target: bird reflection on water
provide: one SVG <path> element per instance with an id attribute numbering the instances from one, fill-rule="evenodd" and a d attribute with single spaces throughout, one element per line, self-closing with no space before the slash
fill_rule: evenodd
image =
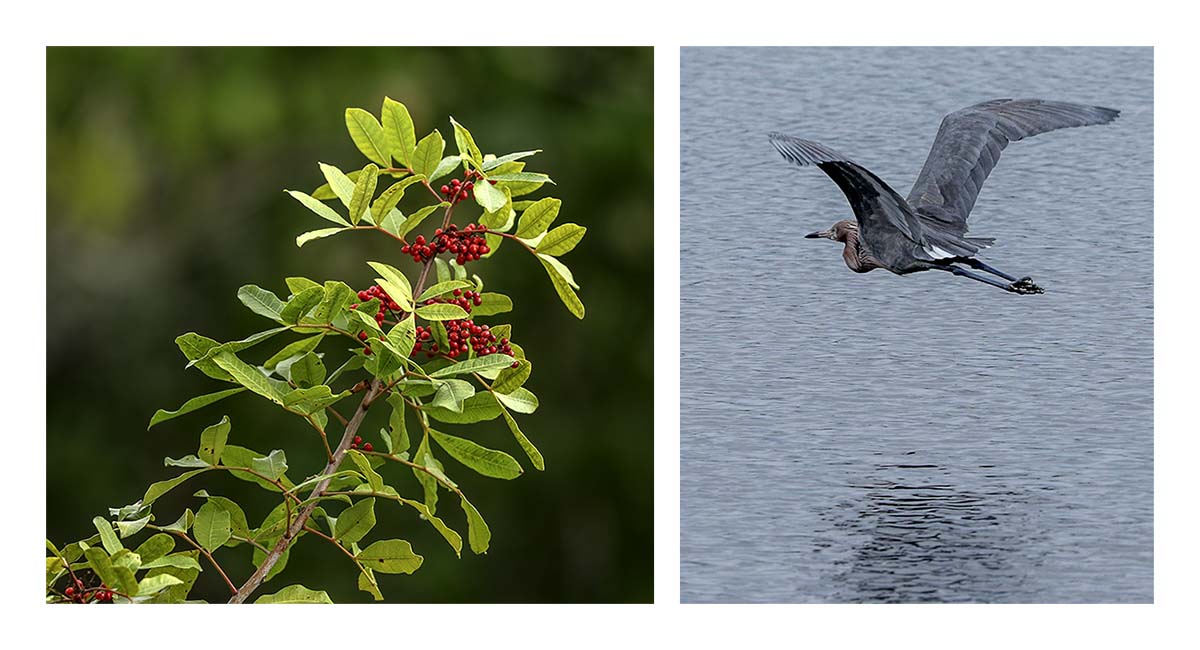
<path id="1" fill-rule="evenodd" d="M 834 602 L 1000 602 L 1036 599 L 1026 579 L 1040 564 L 1024 551 L 1041 535 L 1022 514 L 1031 495 L 1002 485 L 975 490 L 955 486 L 949 471 L 936 465 L 914 463 L 878 464 L 869 482 L 849 485 L 862 498 L 823 513 L 822 518 L 852 540 L 852 552 L 832 562 L 829 579 Z"/>

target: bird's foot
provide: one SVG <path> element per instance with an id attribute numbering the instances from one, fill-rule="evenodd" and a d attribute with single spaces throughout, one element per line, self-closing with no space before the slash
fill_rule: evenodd
<path id="1" fill-rule="evenodd" d="M 1040 294 L 1044 293 L 1044 289 L 1035 284 L 1030 277 L 1025 277 L 1010 284 L 1008 290 L 1023 295 L 1034 294 Z"/>

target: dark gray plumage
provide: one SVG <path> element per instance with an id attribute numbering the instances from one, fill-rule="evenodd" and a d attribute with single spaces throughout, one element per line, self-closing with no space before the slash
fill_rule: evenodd
<path id="1" fill-rule="evenodd" d="M 827 238 L 847 244 L 842 257 L 853 271 L 863 272 L 882 267 L 900 275 L 937 268 L 1019 293 L 1043 293 L 1029 278 L 1018 279 L 995 269 L 973 257 L 994 242 L 992 238 L 967 237 L 967 219 L 984 182 L 1009 142 L 1057 129 L 1107 123 L 1119 116 L 1119 111 L 1107 108 L 1033 99 L 997 99 L 962 109 L 945 116 L 924 166 L 906 200 L 860 164 L 822 144 L 772 132 L 768 138 L 785 159 L 800 166 L 816 165 L 838 185 L 849 201 L 857 221 L 839 221 L 830 230 L 808 234 L 808 238 Z M 959 263 L 1007 279 L 1008 284 L 965 270 Z"/>

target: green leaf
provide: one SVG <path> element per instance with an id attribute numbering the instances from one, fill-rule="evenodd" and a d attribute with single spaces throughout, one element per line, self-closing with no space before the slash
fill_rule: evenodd
<path id="1" fill-rule="evenodd" d="M 463 497 L 461 501 L 461 506 L 467 518 L 468 524 L 468 538 L 470 547 L 475 554 L 485 554 L 490 544 L 491 532 L 478 510 Z"/>
<path id="2" fill-rule="evenodd" d="M 484 316 L 488 316 L 512 311 L 513 305 L 511 298 L 503 294 L 491 292 L 485 292 L 480 295 L 481 303 L 473 308 L 471 313 L 473 317 Z"/>
<path id="3" fill-rule="evenodd" d="M 501 407 L 491 393 L 482 392 L 466 399 L 463 403 L 461 412 L 456 412 L 449 409 L 425 406 L 423 409 L 429 416 L 442 422 L 453 424 L 470 424 L 494 419 L 501 415 Z"/>
<path id="4" fill-rule="evenodd" d="M 399 202 L 403 198 L 406 188 L 415 183 L 425 180 L 425 176 L 419 174 L 410 176 L 389 186 L 372 204 L 371 211 L 374 222 L 383 227 L 384 218 L 394 211 Z"/>
<path id="5" fill-rule="evenodd" d="M 282 398 L 265 375 L 256 368 L 247 364 L 229 352 L 223 352 L 214 357 L 214 362 L 232 375 L 237 382 L 259 395 L 282 405 Z"/>
<path id="6" fill-rule="evenodd" d="M 150 421 L 148 429 L 162 422 L 187 414 L 245 390 L 245 388 L 235 388 L 195 397 L 187 401 L 178 409 L 174 411 L 168 411 L 160 409 L 155 412 Z"/>
<path id="7" fill-rule="evenodd" d="M 494 186 L 490 183 L 481 181 L 473 186 L 473 193 L 476 201 L 486 212 L 495 212 L 504 208 L 509 199 L 503 191 Z"/>
<path id="8" fill-rule="evenodd" d="M 206 468 L 212 465 L 194 455 L 187 455 L 181 458 L 175 459 L 168 457 L 164 459 L 164 465 L 168 467 L 195 468 Z"/>
<path id="9" fill-rule="evenodd" d="M 468 382 L 456 379 L 447 379 L 441 382 L 430 404 L 431 407 L 437 407 L 446 408 L 452 411 L 462 412 L 464 401 L 475 394 L 474 386 Z"/>
<path id="10" fill-rule="evenodd" d="M 150 505 L 161 496 L 191 478 L 208 470 L 200 469 L 187 472 L 171 479 L 157 482 L 150 485 L 142 499 L 143 505 Z"/>
<path id="11" fill-rule="evenodd" d="M 410 167 L 416 145 L 415 129 L 410 115 L 406 107 L 401 103 L 385 96 L 381 113 L 386 147 L 393 157 L 405 167 Z"/>
<path id="12" fill-rule="evenodd" d="M 321 286 L 320 284 L 308 278 L 297 276 L 285 278 L 285 282 L 292 294 L 298 294 L 306 289 Z"/>
<path id="13" fill-rule="evenodd" d="M 352 224 L 358 224 L 373 199 L 377 185 L 378 169 L 374 164 L 368 164 L 362 170 L 355 185 L 349 208 L 349 219 Z"/>
<path id="14" fill-rule="evenodd" d="M 484 162 L 481 169 L 486 172 L 496 168 L 506 163 L 515 161 L 541 152 L 543 150 L 532 150 L 512 153 Z"/>
<path id="15" fill-rule="evenodd" d="M 124 548 L 120 542 L 116 532 L 113 529 L 112 524 L 102 517 L 94 517 L 93 524 L 100 534 L 100 538 L 105 550 L 112 554 Z"/>
<path id="16" fill-rule="evenodd" d="M 545 198 L 538 201 L 526 209 L 521 215 L 515 235 L 526 239 L 533 237 L 545 231 L 558 215 L 561 205 L 561 200 L 554 198 Z"/>
<path id="17" fill-rule="evenodd" d="M 585 309 L 583 304 L 569 285 L 567 281 L 560 273 L 556 266 L 548 261 L 549 257 L 544 257 L 539 255 L 539 259 L 548 273 L 552 283 L 561 300 L 568 310 L 579 319 L 583 319 L 585 314 Z"/>
<path id="18" fill-rule="evenodd" d="M 426 506 L 420 502 L 404 498 L 399 496 L 400 501 L 412 507 L 418 511 L 423 519 L 429 521 L 451 546 L 454 550 L 457 556 L 461 557 L 462 540 L 460 535 L 454 530 L 447 526 L 444 521 L 432 514 Z"/>
<path id="19" fill-rule="evenodd" d="M 439 257 L 435 257 L 434 259 L 437 278 L 438 282 L 444 282 L 451 281 L 453 278 L 448 263 L 443 259 Z"/>
<path id="20" fill-rule="evenodd" d="M 339 215 L 331 208 L 322 202 L 303 192 L 292 190 L 285 190 L 291 196 L 320 217 L 344 227 L 352 225 Z"/>
<path id="21" fill-rule="evenodd" d="M 203 505 L 196 514 L 194 526 L 194 533 L 195 539 L 202 547 L 211 552 L 223 546 L 231 538 L 231 517 L 229 512 L 216 506 L 210 502 Z"/>
<path id="22" fill-rule="evenodd" d="M 539 184 L 548 182 L 554 184 L 550 177 L 543 173 L 525 172 L 504 173 L 489 175 L 487 179 L 503 182 L 537 183 Z"/>
<path id="23" fill-rule="evenodd" d="M 377 377 L 382 378 L 389 377 L 402 367 L 407 356 L 395 348 L 389 341 L 385 341 L 378 338 L 371 338 L 368 342 L 375 355 L 373 363 L 369 361 L 367 366 L 368 370 L 374 369 L 373 374 Z"/>
<path id="24" fill-rule="evenodd" d="M 455 304 L 443 303 L 436 303 L 428 305 L 421 305 L 416 308 L 416 314 L 423 319 L 430 321 L 441 321 L 462 319 L 467 317 L 467 312 L 461 307 Z"/>
<path id="25" fill-rule="evenodd" d="M 219 345 L 215 340 L 192 332 L 188 332 L 176 338 L 175 341 L 180 350 L 189 361 L 196 361 L 195 366 L 209 377 L 223 381 L 235 382 L 233 377 L 210 360 L 206 361 L 197 361 L 205 357 L 211 349 Z"/>
<path id="26" fill-rule="evenodd" d="M 151 569 L 165 567 L 173 567 L 181 569 L 195 569 L 198 573 L 201 569 L 199 562 L 195 558 L 185 554 L 172 554 L 143 563 L 142 569 Z"/>
<path id="27" fill-rule="evenodd" d="M 459 362 L 430 374 L 434 378 L 447 377 L 465 373 L 478 372 L 495 368 L 501 368 L 511 365 L 515 359 L 505 354 L 496 353 Z"/>
<path id="28" fill-rule="evenodd" d="M 459 462 L 482 475 L 494 478 L 505 479 L 512 479 L 521 475 L 523 471 L 515 459 L 503 452 L 487 448 L 466 439 L 431 430 L 430 434 L 438 444 Z"/>
<path id="29" fill-rule="evenodd" d="M 297 247 L 301 247 L 305 244 L 313 240 L 331 236 L 347 230 L 347 228 L 324 228 L 303 233 L 296 238 L 296 243 Z"/>
<path id="30" fill-rule="evenodd" d="M 325 591 L 317 591 L 311 590 L 301 585 L 291 585 L 273 594 L 263 595 L 256 600 L 255 604 L 334 604 Z"/>
<path id="31" fill-rule="evenodd" d="M 392 574 L 400 573 L 411 574 L 419 568 L 423 561 L 422 556 L 415 554 L 407 541 L 395 539 L 374 542 L 355 556 L 357 561 L 375 571 Z"/>
<path id="32" fill-rule="evenodd" d="M 108 555 L 103 549 L 96 547 L 90 547 L 85 550 L 84 554 L 90 567 L 101 579 L 104 583 L 111 586 L 115 586 L 119 584 L 120 578 Z"/>
<path id="33" fill-rule="evenodd" d="M 140 532 L 151 519 L 151 515 L 147 515 L 143 518 L 131 521 L 119 521 L 115 522 L 121 539 L 127 538 Z"/>
<path id="34" fill-rule="evenodd" d="M 472 287 L 472 283 L 460 280 L 449 280 L 451 281 L 439 282 L 428 288 L 418 297 L 418 302 L 422 302 L 428 299 L 440 296 L 451 292 L 455 289 L 460 289 Z"/>
<path id="35" fill-rule="evenodd" d="M 412 168 L 415 173 L 424 175 L 432 179 L 442 160 L 445 145 L 442 135 L 436 129 L 417 143 L 415 151 L 412 157 Z M 452 167 L 457 165 L 458 161 L 456 156 Z"/>
<path id="36" fill-rule="evenodd" d="M 277 365 L 286 360 L 298 355 L 302 355 L 315 349 L 324 338 L 325 333 L 321 333 L 301 339 L 289 344 L 283 348 L 277 353 L 264 362 L 264 367 L 268 369 L 275 369 Z M 231 389 L 238 391 L 245 389 Z"/>
<path id="37" fill-rule="evenodd" d="M 142 597 L 153 595 L 171 586 L 184 584 L 183 580 L 172 575 L 166 574 L 157 574 L 159 575 L 145 577 L 138 583 L 137 596 Z"/>
<path id="38" fill-rule="evenodd" d="M 201 491 L 196 496 L 202 495 L 206 498 L 208 503 L 228 513 L 230 517 L 231 532 L 235 535 L 245 538 L 249 538 L 251 533 L 245 513 L 237 503 L 225 497 L 209 495 L 205 492 Z"/>
<path id="39" fill-rule="evenodd" d="M 135 552 L 142 560 L 142 567 L 147 568 L 148 564 L 165 556 L 175 548 L 175 541 L 172 535 L 165 533 L 157 533 L 149 538 L 136 548 Z"/>
<path id="40" fill-rule="evenodd" d="M 405 415 L 406 404 L 401 396 L 395 392 L 388 396 L 387 401 L 391 408 L 389 419 L 388 435 L 386 440 L 389 453 L 398 455 L 407 453 L 411 443 L 408 436 Z"/>
<path id="41" fill-rule="evenodd" d="M 544 264 L 548 264 L 553 267 L 558 275 L 571 287 L 578 289 L 580 288 L 574 280 L 573 275 L 569 268 L 558 259 L 546 254 L 539 253 L 537 256 Z"/>
<path id="42" fill-rule="evenodd" d="M 406 218 L 404 222 L 399 226 L 397 234 L 403 238 L 410 232 L 419 226 L 423 220 L 436 210 L 450 204 L 444 202 L 443 203 L 424 207 Z"/>
<path id="43" fill-rule="evenodd" d="M 227 444 L 222 455 L 222 466 L 234 468 L 239 467 L 253 469 L 253 460 L 265 456 L 261 453 L 241 446 Z M 255 483 L 268 490 L 278 492 L 280 487 L 262 478 L 246 472 L 234 471 L 231 474 L 238 479 Z M 278 478 L 287 490 L 294 487 L 285 475 Z"/>
<path id="44" fill-rule="evenodd" d="M 338 517 L 334 537 L 344 544 L 351 544 L 359 541 L 375 526 L 376 518 L 374 511 L 375 498 L 367 498 L 359 501 L 352 506 L 344 510 Z"/>
<path id="45" fill-rule="evenodd" d="M 549 255 L 561 255 L 572 251 L 586 233 L 586 228 L 573 223 L 567 223 L 559 226 L 549 231 L 537 246 L 537 252 Z"/>
<path id="46" fill-rule="evenodd" d="M 161 527 L 165 530 L 181 532 L 187 532 L 191 527 L 194 521 L 194 515 L 190 509 L 186 509 L 177 520 L 171 524 Z"/>
<path id="47" fill-rule="evenodd" d="M 266 457 L 255 458 L 251 459 L 251 469 L 271 478 L 278 480 L 286 471 L 288 467 L 285 454 L 283 450 L 273 450 Z"/>
<path id="48" fill-rule="evenodd" d="M 508 426 L 518 443 L 537 470 L 544 471 L 544 460 L 542 455 L 529 439 L 524 435 L 515 420 L 507 410 L 503 410 L 502 413 Z"/>
<path id="49" fill-rule="evenodd" d="M 382 275 L 383 279 L 395 287 L 396 291 L 388 291 L 388 295 L 394 300 L 403 306 L 412 302 L 412 288 L 406 276 L 394 267 L 381 262 L 368 262 L 369 266 L 378 273 Z M 383 288 L 387 291 L 387 287 Z"/>
<path id="50" fill-rule="evenodd" d="M 503 405 L 512 410 L 517 412 L 526 414 L 533 413 L 537 408 L 539 404 L 538 400 L 534 394 L 521 386 L 506 394 L 497 392 L 496 396 Z"/>
<path id="51" fill-rule="evenodd" d="M 355 449 L 347 450 L 346 456 L 365 477 L 372 491 L 382 492 L 385 484 L 382 478 L 371 466 L 369 459 L 362 453 Z"/>
<path id="52" fill-rule="evenodd" d="M 308 388 L 322 384 L 326 375 L 326 368 L 318 355 L 312 352 L 308 352 L 290 366 L 289 373 L 291 381 L 301 388 Z"/>
<path id="53" fill-rule="evenodd" d="M 346 284 L 340 281 L 328 281 L 323 285 L 324 296 L 313 315 L 314 320 L 323 324 L 329 323 L 348 305 L 355 295 L 353 290 Z"/>
<path id="54" fill-rule="evenodd" d="M 320 168 L 328 183 L 334 195 L 342 202 L 344 206 L 349 207 L 356 181 L 347 176 L 336 167 L 322 163 L 319 163 Z"/>
<path id="55" fill-rule="evenodd" d="M 461 157 L 456 155 L 453 155 L 444 157 L 429 177 L 430 182 L 435 181 L 449 174 L 455 170 L 461 161 Z"/>
<path id="56" fill-rule="evenodd" d="M 284 306 L 283 302 L 272 292 L 255 285 L 246 285 L 239 288 L 237 295 L 240 301 L 253 312 L 276 321 L 280 321 L 280 314 Z"/>
<path id="57" fill-rule="evenodd" d="M 188 367 L 210 359 L 223 352 L 228 352 L 235 353 L 254 346 L 280 333 L 289 329 L 285 326 L 256 333 L 243 339 L 219 344 L 209 349 L 202 358 L 193 361 L 188 364 Z"/>
<path id="58" fill-rule="evenodd" d="M 454 127 L 456 143 L 460 153 L 460 157 L 467 158 L 478 164 L 482 164 L 482 154 L 475 143 L 471 134 L 466 128 L 451 117 L 450 120 Z"/>
<path id="59" fill-rule="evenodd" d="M 438 485 L 437 481 L 430 473 L 414 467 L 412 471 L 423 489 L 425 500 L 424 502 L 430 513 L 435 513 L 438 499 L 437 489 Z M 428 436 L 424 436 L 414 457 L 414 462 L 419 465 L 439 472 L 443 471 L 439 461 L 433 456 L 428 443 Z"/>
<path id="60" fill-rule="evenodd" d="M 324 290 L 319 287 L 311 287 L 292 297 L 281 310 L 280 319 L 285 323 L 294 325 L 298 323 L 300 319 L 320 303 L 324 296 Z"/>
<path id="61" fill-rule="evenodd" d="M 517 368 L 506 368 L 501 371 L 491 386 L 492 390 L 498 393 L 510 393 L 517 388 L 521 387 L 531 374 L 532 364 L 526 360 L 521 360 Z"/>
<path id="62" fill-rule="evenodd" d="M 388 339 L 395 352 L 403 358 L 407 358 L 406 352 L 411 352 L 416 341 L 415 324 L 415 319 L 411 312 L 393 326 L 388 333 Z"/>
<path id="63" fill-rule="evenodd" d="M 383 167 L 390 167 L 391 155 L 384 133 L 383 127 L 375 117 L 365 110 L 358 108 L 347 108 L 345 114 L 346 126 L 355 145 L 368 159 Z"/>
<path id="64" fill-rule="evenodd" d="M 357 583 L 360 590 L 370 594 L 377 601 L 382 601 L 384 598 L 378 586 L 377 581 L 372 571 L 368 568 L 364 567 L 360 567 Z"/>
<path id="65" fill-rule="evenodd" d="M 198 452 L 199 458 L 211 465 L 218 465 L 231 429 L 231 424 L 228 416 L 223 416 L 222 420 L 215 424 L 205 428 L 200 435 L 200 444 Z"/>

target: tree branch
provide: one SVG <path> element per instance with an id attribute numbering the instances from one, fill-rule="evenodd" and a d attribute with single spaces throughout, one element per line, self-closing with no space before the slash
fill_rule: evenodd
<path id="1" fill-rule="evenodd" d="M 267 575 L 303 528 L 319 502 L 314 501 L 302 508 L 280 539 L 271 550 L 258 568 L 236 592 L 230 600 L 229 604 L 241 604 L 262 584 Z M 341 462 L 360 426 L 372 401 L 381 391 L 381 381 L 373 380 L 363 399 L 346 427 L 342 439 L 333 453 L 333 457 L 326 466 L 322 474 L 333 474 Z M 313 489 L 308 498 L 310 500 L 324 492 L 332 480 L 332 476 L 319 482 Z"/>

